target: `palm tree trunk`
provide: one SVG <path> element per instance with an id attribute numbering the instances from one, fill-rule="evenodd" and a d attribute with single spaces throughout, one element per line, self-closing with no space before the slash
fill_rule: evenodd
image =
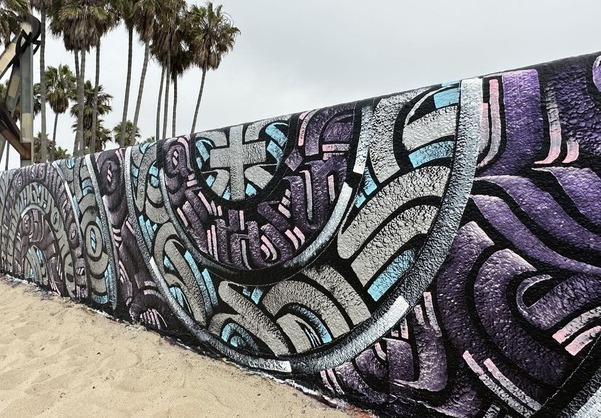
<path id="1" fill-rule="evenodd" d="M 74 51 L 75 65 L 76 77 L 77 89 L 77 93 L 78 103 L 79 101 L 79 95 L 80 79 L 79 74 L 80 76 L 79 54 L 79 51 L 75 50 Z M 76 133 L 73 148 L 73 156 L 77 156 L 79 149 L 78 137 L 79 131 L 79 126 L 76 131 Z"/>
<path id="2" fill-rule="evenodd" d="M 119 139 L 119 146 L 123 148 L 125 141 L 125 131 L 124 127 L 126 126 L 127 117 L 129 100 L 131 80 L 132 63 L 133 39 L 133 27 L 128 28 L 128 59 L 126 85 L 124 103 L 121 126 L 123 127 L 120 134 Z"/>
<path id="3" fill-rule="evenodd" d="M 76 82 L 79 78 L 79 69 L 80 71 L 79 62 L 79 58 L 78 51 L 74 50 L 75 64 L 75 68 Z"/>
<path id="4" fill-rule="evenodd" d="M 97 130 L 98 110 L 98 95 L 100 76 L 100 48 L 101 44 L 99 39 L 96 49 L 96 64 L 95 81 L 95 85 L 93 101 L 92 124 L 92 128 L 90 148 L 90 151 L 93 155 L 96 151 Z"/>
<path id="5" fill-rule="evenodd" d="M 149 57 L 149 42 L 146 42 L 145 45 L 144 58 L 139 87 L 134 117 L 133 123 L 133 127 L 129 141 L 130 145 L 133 145 L 135 142 L 135 137 L 137 130 L 137 126 L 141 104 L 144 86 L 147 69 L 148 65 Z"/>
<path id="6" fill-rule="evenodd" d="M 8 171 L 9 167 L 9 155 L 10 147 L 7 143 L 6 150 L 6 156 L 5 167 L 5 171 Z"/>
<path id="7" fill-rule="evenodd" d="M 46 130 L 46 96 L 47 92 L 45 78 L 45 49 L 46 27 L 46 13 L 45 8 L 41 7 L 41 33 L 40 56 L 40 76 L 41 122 L 41 161 L 44 162 L 48 160 L 48 152 Z"/>
<path id="8" fill-rule="evenodd" d="M 84 154 L 86 145 L 84 140 L 83 119 L 84 115 L 85 95 L 84 90 L 85 76 L 86 54 L 86 50 L 81 50 L 81 57 L 79 77 L 78 94 L 78 116 L 77 127 L 79 139 L 79 152 L 78 157 Z"/>
<path id="9" fill-rule="evenodd" d="M 202 70 L 202 75 L 201 84 L 196 104 L 194 116 L 191 130 L 190 134 L 194 134 L 196 125 L 200 105 L 203 93 L 206 74 L 206 70 L 204 67 Z"/>
<path id="10" fill-rule="evenodd" d="M 54 161 L 56 157 L 56 135 L 58 118 L 59 114 L 55 112 L 55 116 L 53 130 L 53 136 L 51 152 L 51 161 Z"/>
<path id="11" fill-rule="evenodd" d="M 161 105 L 163 89 L 165 74 L 165 67 L 163 67 L 162 70 L 161 75 L 161 79 L 160 83 L 158 100 L 157 105 L 156 124 L 156 128 L 155 141 L 157 141 L 161 139 L 160 134 L 160 129 Z"/>
<path id="12" fill-rule="evenodd" d="M 174 89 L 173 91 L 174 101 L 173 99 L 172 120 L 172 137 L 176 137 L 176 129 L 177 107 L 178 91 L 177 86 L 177 75 L 173 80 Z"/>
<path id="13" fill-rule="evenodd" d="M 166 138 L 167 134 L 167 126 L 168 110 L 169 98 L 170 76 L 170 68 L 171 62 L 170 52 L 168 52 L 167 57 L 166 73 L 165 82 L 165 91 L 163 121 L 163 133 L 162 138 Z"/>

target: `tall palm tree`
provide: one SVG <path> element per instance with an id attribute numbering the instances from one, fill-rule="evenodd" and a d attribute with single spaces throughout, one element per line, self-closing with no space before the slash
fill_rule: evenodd
<path id="1" fill-rule="evenodd" d="M 163 130 L 162 137 L 166 137 L 167 129 L 167 119 L 169 100 L 169 91 L 171 75 L 171 57 L 174 51 L 179 49 L 178 44 L 183 41 L 183 31 L 176 30 L 180 25 L 180 21 L 186 12 L 186 5 L 184 0 L 168 0 L 161 13 L 157 16 L 158 20 L 158 30 L 154 31 L 151 51 L 156 59 L 165 71 L 165 83 L 163 125 Z"/>
<path id="2" fill-rule="evenodd" d="M 104 36 L 118 24 L 119 18 L 118 10 L 114 6 L 113 1 L 109 0 L 99 0 L 101 4 L 104 8 L 106 13 L 98 15 L 95 23 L 99 38 L 96 47 L 95 45 L 96 53 L 95 86 L 94 94 L 92 122 L 93 126 L 96 126 L 98 118 L 98 91 L 100 84 L 100 62 L 101 40 L 102 36 Z M 97 130 L 92 128 L 92 135 L 90 143 L 90 153 L 96 153 L 96 146 Z"/>
<path id="3" fill-rule="evenodd" d="M 194 133 L 200 105 L 204 88 L 206 73 L 209 70 L 216 70 L 219 66 L 223 56 L 233 49 L 236 37 L 240 34 L 240 30 L 234 26 L 231 18 L 228 14 L 223 12 L 221 5 L 214 7 L 212 2 L 208 2 L 205 7 L 193 5 L 187 15 L 188 32 L 192 35 L 191 44 L 194 57 L 194 63 L 201 69 L 202 73 L 201 83 L 190 133 Z"/>
<path id="4" fill-rule="evenodd" d="M 76 95 L 76 77 L 68 66 L 62 64 L 57 67 L 48 67 L 45 74 L 45 80 L 47 87 L 47 99 L 49 104 L 55 115 L 53 128 L 52 145 L 49 147 L 51 151 L 50 160 L 53 162 L 57 155 L 53 155 L 56 148 L 56 138 L 57 124 L 59 115 L 65 113 L 69 107 L 70 101 L 74 99 Z"/>
<path id="5" fill-rule="evenodd" d="M 29 12 L 29 2 L 26 0 L 0 0 L 0 36 L 5 47 L 9 44 L 13 35 L 18 33 L 20 29 L 20 24 L 24 16 Z"/>
<path id="6" fill-rule="evenodd" d="M 98 44 L 100 37 L 98 29 L 106 18 L 107 11 L 100 2 L 88 0 L 62 0 L 59 5 L 53 6 L 52 20 L 50 27 L 53 34 L 62 35 L 64 44 L 66 49 L 74 52 L 77 82 L 77 92 L 78 114 L 76 135 L 73 152 L 75 156 L 81 155 L 80 148 L 83 149 L 83 140 L 84 94 L 85 69 L 86 53 L 93 46 Z"/>
<path id="7" fill-rule="evenodd" d="M 144 44 L 144 55 L 138 90 L 133 122 L 133 125 L 137 128 L 147 70 L 150 54 L 150 45 L 154 32 L 159 28 L 159 20 L 156 18 L 168 7 L 170 7 L 170 3 L 162 0 L 138 0 L 134 6 L 134 25 L 140 39 Z M 129 133 L 130 137 L 124 139 L 130 144 L 134 144 L 135 138 L 130 136 L 135 134 L 136 130 L 132 129 L 131 131 L 120 131 L 118 135 L 125 135 Z M 124 123 L 125 119 L 120 123 Z"/>
<path id="8" fill-rule="evenodd" d="M 50 154 L 49 143 L 48 138 L 42 139 L 42 134 L 43 133 L 39 132 L 34 138 L 34 163 L 39 163 L 43 162 L 42 158 L 42 154 Z M 45 153 L 42 149 L 43 146 L 47 146 L 46 147 Z"/>
<path id="9" fill-rule="evenodd" d="M 178 78 L 182 76 L 185 71 L 192 65 L 193 59 L 189 38 L 192 36 L 185 31 L 183 16 L 179 17 L 174 25 L 173 38 L 174 43 L 170 61 L 170 70 L 171 80 L 173 84 L 173 96 L 172 119 L 172 131 L 171 135 L 175 137 L 177 133 L 177 129 L 176 124 L 177 118 Z"/>
<path id="10" fill-rule="evenodd" d="M 118 12 L 125 25 L 128 35 L 128 53 L 126 73 L 126 80 L 122 118 L 122 124 L 127 120 L 131 82 L 131 76 L 133 57 L 133 39 L 135 18 L 134 13 L 135 4 L 137 0 L 121 0 L 117 5 Z M 118 143 L 120 147 L 124 147 L 124 137 L 120 136 L 118 139 Z"/>
<path id="11" fill-rule="evenodd" d="M 31 6 L 39 11 L 40 11 L 41 33 L 39 57 L 40 61 L 39 69 L 40 85 L 41 117 L 41 131 L 40 135 L 41 161 L 47 161 L 49 148 L 46 142 L 48 138 L 47 136 L 46 115 L 46 91 L 47 89 L 45 81 L 45 57 L 46 35 L 46 22 L 47 12 L 51 7 L 54 0 L 31 0 Z"/>
<path id="12" fill-rule="evenodd" d="M 88 80 L 84 83 L 84 97 L 83 135 L 82 151 L 85 153 L 86 149 L 90 150 L 93 131 L 96 131 L 97 140 L 100 145 L 99 149 L 104 149 L 106 142 L 111 140 L 110 131 L 102 126 L 103 120 L 98 116 L 96 125 L 93 123 L 94 109 L 94 102 L 96 97 L 97 115 L 102 116 L 106 115 L 112 111 L 111 101 L 113 96 L 105 92 L 103 86 L 99 84 L 98 89 Z M 77 103 L 71 107 L 70 112 L 72 116 L 77 117 L 79 110 L 79 104 Z M 77 122 L 72 128 L 77 129 Z"/>
<path id="13" fill-rule="evenodd" d="M 155 138 L 161 138 L 160 133 L 161 123 L 160 125 L 161 109 L 162 97 L 166 71 L 164 66 L 161 66 L 162 68 L 159 89 L 158 93 L 157 108 L 156 115 Z"/>

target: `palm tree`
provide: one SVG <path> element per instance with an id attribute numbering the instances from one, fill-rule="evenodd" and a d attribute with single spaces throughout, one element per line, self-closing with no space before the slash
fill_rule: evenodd
<path id="1" fill-rule="evenodd" d="M 69 107 L 70 101 L 74 99 L 76 95 L 76 77 L 68 66 L 62 64 L 57 67 L 48 67 L 45 74 L 45 81 L 48 89 L 47 94 L 47 99 L 49 104 L 55 115 L 53 131 L 52 144 L 49 148 L 51 151 L 50 160 L 53 162 L 57 155 L 52 155 L 56 148 L 56 138 L 57 124 L 59 115 L 65 113 Z"/>
<path id="2" fill-rule="evenodd" d="M 164 84 L 165 76 L 166 71 L 164 66 L 161 66 L 162 68 L 159 88 L 158 95 L 156 115 L 155 138 L 160 138 L 160 130 L 161 126 L 160 122 L 161 112 L 161 104 Z"/>
<path id="3" fill-rule="evenodd" d="M 126 123 L 127 117 L 130 92 L 133 49 L 133 35 L 135 19 L 134 12 L 134 7 L 137 0 L 123 0 L 118 3 L 118 12 L 124 23 L 128 32 L 128 52 L 126 82 L 124 101 L 122 116 L 122 123 Z M 120 147 L 124 147 L 124 136 L 119 136 L 118 143 Z"/>
<path id="4" fill-rule="evenodd" d="M 20 29 L 20 24 L 29 10 L 28 6 L 29 4 L 27 0 L 0 0 L 0 36 L 5 47 L 9 44 L 13 35 L 18 33 Z"/>
<path id="5" fill-rule="evenodd" d="M 39 57 L 40 61 L 39 75 L 40 79 L 40 90 L 41 112 L 41 131 L 40 135 L 41 139 L 41 161 L 48 161 L 48 151 L 49 147 L 45 143 L 48 138 L 46 132 L 46 100 L 47 89 L 45 81 L 45 56 L 46 34 L 46 13 L 51 7 L 54 0 L 31 0 L 31 6 L 40 11 L 41 33 Z"/>
<path id="6" fill-rule="evenodd" d="M 34 138 L 34 163 L 40 163 L 44 161 L 42 158 L 42 154 L 50 154 L 50 144 L 47 138 L 42 139 L 42 134 L 40 131 Z M 42 150 L 42 146 L 46 146 L 47 150 Z"/>
<path id="7" fill-rule="evenodd" d="M 55 155 L 57 159 L 65 159 L 70 157 L 70 156 L 67 150 L 61 147 L 55 148 L 57 149 L 52 149 L 53 145 L 48 141 L 47 137 L 45 142 L 48 148 L 47 151 L 48 155 Z M 43 162 L 41 158 L 42 136 L 41 132 L 37 132 L 39 133 L 34 137 L 34 162 L 37 163 Z"/>
<path id="8" fill-rule="evenodd" d="M 118 12 L 111 1 L 107 0 L 100 0 L 101 5 L 105 8 L 106 13 L 97 16 L 96 25 L 96 30 L 99 36 L 97 45 L 95 46 L 96 52 L 95 88 L 94 92 L 93 109 L 92 122 L 93 126 L 96 126 L 98 117 L 98 89 L 100 85 L 100 64 L 101 38 L 118 24 Z M 96 129 L 92 129 L 92 135 L 90 143 L 90 153 L 96 153 Z"/>
<path id="9" fill-rule="evenodd" d="M 57 159 L 67 159 L 71 157 L 67 150 L 59 146 L 54 150 L 56 158 Z"/>
<path id="10" fill-rule="evenodd" d="M 128 61 L 123 111 L 121 124 L 125 124 L 127 120 L 131 82 L 132 55 L 133 45 L 133 33 L 135 29 L 144 45 L 144 56 L 138 91 L 133 123 L 137 127 L 142 100 L 146 74 L 150 55 L 151 45 L 157 32 L 162 33 L 169 33 L 169 24 L 174 13 L 176 14 L 185 7 L 185 0 L 126 0 L 119 2 L 119 9 L 128 32 Z M 126 130 L 119 131 L 118 143 L 122 148 L 126 143 Z M 133 139 L 129 137 L 128 142 L 132 143 Z"/>
<path id="11" fill-rule="evenodd" d="M 124 146 L 129 146 L 133 145 L 139 141 L 141 137 L 141 134 L 139 128 L 134 128 L 134 124 L 131 120 L 127 120 L 125 126 L 125 132 L 124 138 L 125 136 L 127 142 Z M 122 132 L 122 124 L 120 121 L 113 129 L 114 137 L 119 138 Z M 135 138 L 132 142 L 131 138 Z"/>
<path id="12" fill-rule="evenodd" d="M 140 41 L 144 43 L 144 55 L 142 69 L 139 84 L 135 110 L 134 114 L 133 125 L 137 128 L 142 99 L 150 52 L 150 44 L 154 33 L 158 28 L 158 24 L 157 15 L 163 12 L 169 5 L 161 0 L 140 0 L 135 3 L 133 15 L 134 15 L 134 26 L 139 35 Z M 129 144 L 133 144 L 136 139 L 130 136 L 127 140 Z M 135 135 L 136 130 L 132 129 L 129 133 Z M 124 135 L 128 132 L 121 132 L 119 133 Z M 122 124 L 126 119 L 122 119 Z"/>
<path id="13" fill-rule="evenodd" d="M 93 122 L 94 106 L 95 97 L 97 101 L 97 111 L 99 116 L 104 116 L 113 110 L 110 103 L 113 96 L 105 92 L 101 84 L 97 90 L 98 94 L 95 95 L 96 89 L 88 79 L 84 84 L 83 129 L 83 133 L 82 152 L 85 152 L 86 148 L 91 151 L 91 141 L 94 130 L 101 149 L 104 149 L 107 141 L 111 141 L 110 131 L 102 126 L 103 120 L 99 117 L 95 126 Z M 75 117 L 79 114 L 79 104 L 77 103 L 71 107 L 70 114 Z M 77 122 L 72 128 L 77 129 Z"/>
<path id="14" fill-rule="evenodd" d="M 98 29 L 106 19 L 107 11 L 100 2 L 87 0 L 62 0 L 59 4 L 53 5 L 52 14 L 53 18 L 50 27 L 53 34 L 62 35 L 64 44 L 66 49 L 74 52 L 77 82 L 77 97 L 78 111 L 76 135 L 73 152 L 75 156 L 80 156 L 83 145 L 84 90 L 86 52 L 93 46 L 98 44 L 100 37 Z"/>
<path id="15" fill-rule="evenodd" d="M 175 24 L 173 34 L 173 44 L 174 48 L 171 53 L 170 66 L 171 81 L 173 82 L 173 97 L 172 120 L 172 135 L 174 138 L 177 133 L 176 123 L 178 90 L 178 77 L 181 77 L 186 70 L 189 69 L 192 64 L 193 57 L 189 42 L 190 34 L 185 31 L 183 17 L 182 18 L 178 18 Z"/>
<path id="16" fill-rule="evenodd" d="M 191 45 L 194 56 L 194 63 L 201 69 L 202 73 L 201 83 L 190 133 L 194 133 L 200 105 L 204 88 L 206 73 L 209 70 L 214 70 L 218 68 L 221 62 L 223 56 L 233 49 L 236 37 L 241 31 L 233 25 L 233 21 L 228 14 L 223 12 L 221 5 L 214 7 L 212 2 L 208 2 L 205 7 L 193 5 L 187 15 L 188 32 L 192 35 Z"/>
<path id="17" fill-rule="evenodd" d="M 165 84 L 163 124 L 163 132 L 162 137 L 166 137 L 167 127 L 167 119 L 169 99 L 169 91 L 171 74 L 171 59 L 173 52 L 179 49 L 178 44 L 183 41 L 183 31 L 175 30 L 180 26 L 180 21 L 186 10 L 186 5 L 184 0 L 171 0 L 166 3 L 167 5 L 157 17 L 159 21 L 157 30 L 154 32 L 151 50 L 153 54 L 164 70 L 165 76 Z"/>

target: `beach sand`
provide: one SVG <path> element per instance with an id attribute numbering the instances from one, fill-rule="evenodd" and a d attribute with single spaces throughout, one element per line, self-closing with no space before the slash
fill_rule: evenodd
<path id="1" fill-rule="evenodd" d="M 243 370 L 231 364 L 201 355 L 171 343 L 154 332 L 148 332 L 143 327 L 115 322 L 79 304 L 39 290 L 34 286 L 9 281 L 1 277 L 0 282 L 0 417 L 55 416 L 165 417 L 169 416 L 226 417 L 319 417 L 368 416 L 360 411 L 350 409 L 338 410 L 315 399 L 290 386 Z"/>

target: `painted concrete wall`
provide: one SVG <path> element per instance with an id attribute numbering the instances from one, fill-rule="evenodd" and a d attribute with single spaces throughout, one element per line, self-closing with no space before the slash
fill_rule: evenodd
<path id="1" fill-rule="evenodd" d="M 253 368 L 261 369 L 386 414 L 472 416 L 590 415 L 600 405 L 595 394 L 600 384 L 598 335 L 601 325 L 601 73 L 596 54 L 525 69 L 477 78 L 217 130 L 0 174 L 0 269 L 124 319 L 137 322 Z"/>

